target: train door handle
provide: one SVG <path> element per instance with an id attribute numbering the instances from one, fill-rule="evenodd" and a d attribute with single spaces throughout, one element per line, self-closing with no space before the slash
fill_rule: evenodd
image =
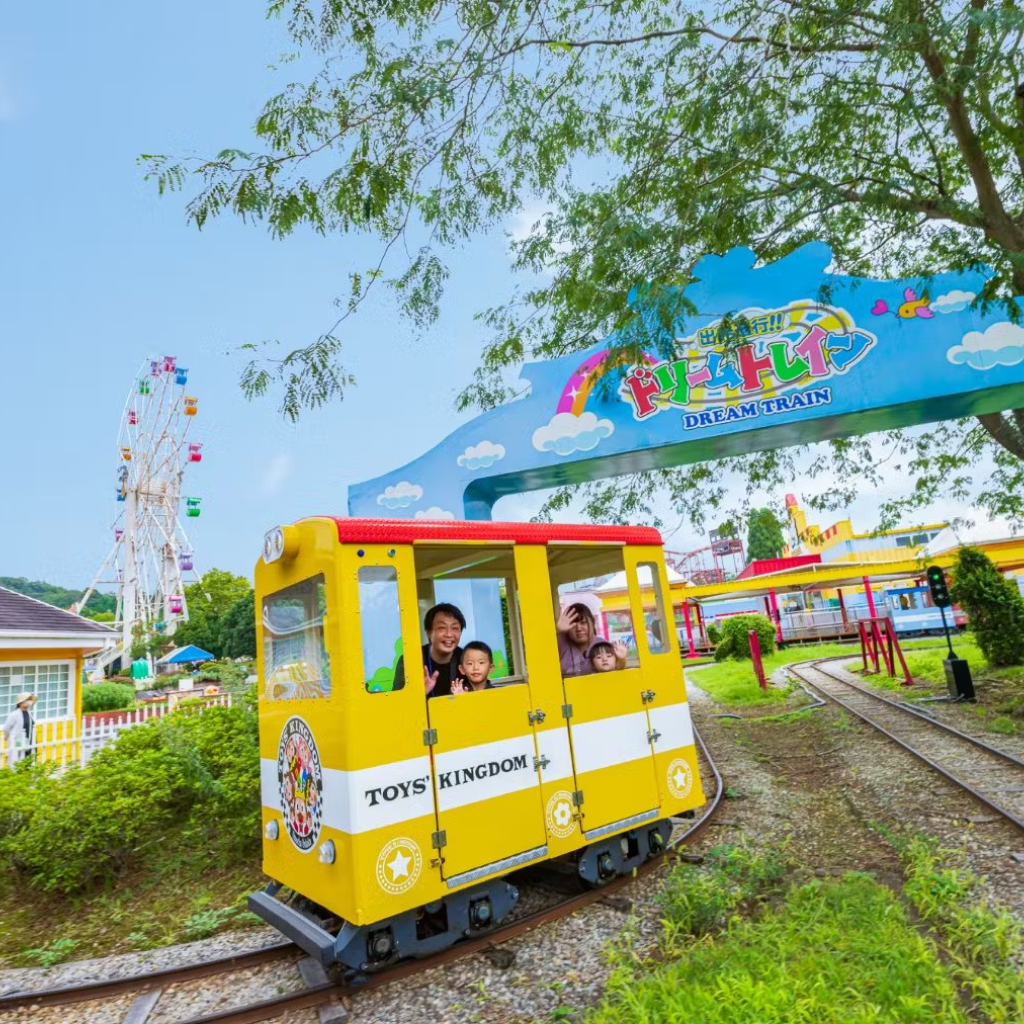
<path id="1" fill-rule="evenodd" d="M 540 758 L 534 758 L 534 770 L 539 772 L 542 768 L 546 768 L 550 763 L 549 759 L 542 755 Z"/>
<path id="2" fill-rule="evenodd" d="M 642 703 L 646 704 L 647 703 L 651 702 L 655 699 L 656 695 L 655 691 L 651 690 L 646 690 L 641 692 Z"/>
<path id="3" fill-rule="evenodd" d="M 647 734 L 647 739 L 649 744 L 652 744 L 656 742 L 661 738 L 661 734 L 656 730 L 653 730 Z"/>
<path id="4" fill-rule="evenodd" d="M 546 717 L 545 711 L 539 709 L 528 711 L 528 719 L 530 724 L 543 723 Z"/>

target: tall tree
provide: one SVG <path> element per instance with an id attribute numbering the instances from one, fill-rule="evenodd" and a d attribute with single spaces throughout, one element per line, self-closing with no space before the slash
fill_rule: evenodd
<path id="1" fill-rule="evenodd" d="M 221 623 L 234 604 L 250 592 L 251 587 L 247 578 L 214 568 L 206 571 L 201 580 L 185 587 L 185 594 L 189 615 L 188 621 L 179 626 L 174 635 L 175 642 L 180 645 L 193 644 L 219 657 L 223 652 L 223 639 L 221 633 Z"/>
<path id="2" fill-rule="evenodd" d="M 145 157 L 162 190 L 197 186 L 187 212 L 197 227 L 224 213 L 264 221 L 277 238 L 300 228 L 375 236 L 381 243 L 369 266 L 352 268 L 350 290 L 336 324 L 275 362 L 257 355 L 242 378 L 250 396 L 280 385 L 287 416 L 342 394 L 351 379 L 339 362 L 343 326 L 376 281 L 387 280 L 416 325 L 432 321 L 447 278 L 445 251 L 536 202 L 543 211 L 528 238 L 512 245 L 517 268 L 551 275 L 480 315 L 491 334 L 461 406 L 492 406 L 510 396 L 510 369 L 526 359 L 562 356 L 622 327 L 631 347 L 668 343 L 648 337 L 624 299 L 638 282 L 683 286 L 695 257 L 745 243 L 770 260 L 817 236 L 831 244 L 840 273 L 913 276 L 989 263 L 995 272 L 979 302 L 1003 302 L 1016 317 L 1012 296 L 1024 294 L 1024 12 L 1011 0 L 841 0 L 726 0 L 711 11 L 676 0 L 582 3 L 577 0 L 423 0 L 415 4 L 372 0 L 270 0 L 269 11 L 284 18 L 298 56 L 322 63 L 318 71 L 269 99 L 255 125 L 256 145 L 193 163 Z M 975 498 L 996 513 L 1024 514 L 1024 409 L 887 434 L 884 450 L 862 438 L 722 460 L 716 466 L 654 471 L 584 488 L 592 514 L 624 518 L 644 514 L 659 487 L 698 524 L 724 501 L 727 468 L 745 474 L 749 493 L 801 470 L 843 481 L 811 501 L 817 508 L 841 508 L 864 484 L 902 473 L 911 493 L 885 508 L 884 522 L 943 493 Z M 987 453 L 996 466 L 989 479 L 975 479 L 974 465 Z"/>
<path id="3" fill-rule="evenodd" d="M 785 543 L 782 525 L 770 508 L 762 507 L 752 511 L 748 521 L 747 556 L 750 561 L 776 558 L 781 556 Z"/>
<path id="4" fill-rule="evenodd" d="M 220 655 L 227 658 L 256 657 L 256 640 L 254 592 L 250 589 L 244 596 L 235 601 L 220 620 L 219 629 Z"/>

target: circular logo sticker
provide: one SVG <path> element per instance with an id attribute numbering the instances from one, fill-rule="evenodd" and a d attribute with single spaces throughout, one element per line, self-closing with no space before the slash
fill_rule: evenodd
<path id="1" fill-rule="evenodd" d="M 281 810 L 289 837 L 299 850 L 307 852 L 314 846 L 320 830 L 322 819 L 322 772 L 318 752 L 309 726 L 300 717 L 291 717 L 285 724 L 280 739 L 277 769 Z"/>
<path id="2" fill-rule="evenodd" d="M 417 881 L 422 867 L 422 858 L 418 845 L 409 838 L 401 837 L 390 841 L 381 850 L 376 863 L 376 876 L 379 884 L 385 892 L 395 895 L 408 891 Z"/>
<path id="3" fill-rule="evenodd" d="M 667 774 L 667 783 L 669 791 L 674 798 L 683 799 L 690 794 L 693 780 L 693 773 L 687 761 L 681 758 L 676 758 L 669 764 Z"/>
<path id="4" fill-rule="evenodd" d="M 572 795 L 567 791 L 561 790 L 555 792 L 550 798 L 546 806 L 546 821 L 549 832 L 557 838 L 565 838 L 571 835 L 576 829 L 576 823 L 573 817 Z"/>

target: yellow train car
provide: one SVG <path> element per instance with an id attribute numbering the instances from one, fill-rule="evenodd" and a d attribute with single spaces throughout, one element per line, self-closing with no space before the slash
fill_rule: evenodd
<path id="1" fill-rule="evenodd" d="M 250 908 L 323 962 L 366 973 L 407 957 L 423 956 L 501 922 L 518 895 L 506 876 L 518 867 L 556 858 L 572 858 L 582 879 L 596 886 L 630 870 L 666 847 L 671 821 L 704 803 L 677 638 L 671 629 L 663 642 L 638 629 L 637 646 L 610 671 L 563 675 L 567 637 L 556 625 L 568 588 L 576 581 L 625 570 L 634 621 L 644 622 L 640 580 L 656 579 L 656 602 L 670 608 L 660 534 L 651 528 L 321 517 L 271 530 L 256 569 L 263 863 L 272 885 L 250 897 Z M 459 609 L 435 602 L 435 586 L 455 579 L 499 586 L 507 616 L 502 637 L 469 637 Z M 445 644 L 461 658 L 462 644 L 475 638 L 505 649 L 481 693 L 435 685 Z M 381 666 L 370 648 L 385 635 L 396 662 Z"/>

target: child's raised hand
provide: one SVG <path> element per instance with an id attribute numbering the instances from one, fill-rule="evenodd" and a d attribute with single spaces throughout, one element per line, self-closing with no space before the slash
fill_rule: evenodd
<path id="1" fill-rule="evenodd" d="M 460 694 L 467 692 L 462 679 L 458 678 L 451 681 L 451 692 L 453 695 Z"/>
<path id="2" fill-rule="evenodd" d="M 565 633 L 575 624 L 578 619 L 578 612 L 570 606 L 562 609 L 556 623 L 556 628 L 558 632 Z"/>
<path id="3" fill-rule="evenodd" d="M 617 641 L 612 644 L 615 656 L 618 661 L 625 662 L 628 652 L 626 645 L 621 641 Z"/>

